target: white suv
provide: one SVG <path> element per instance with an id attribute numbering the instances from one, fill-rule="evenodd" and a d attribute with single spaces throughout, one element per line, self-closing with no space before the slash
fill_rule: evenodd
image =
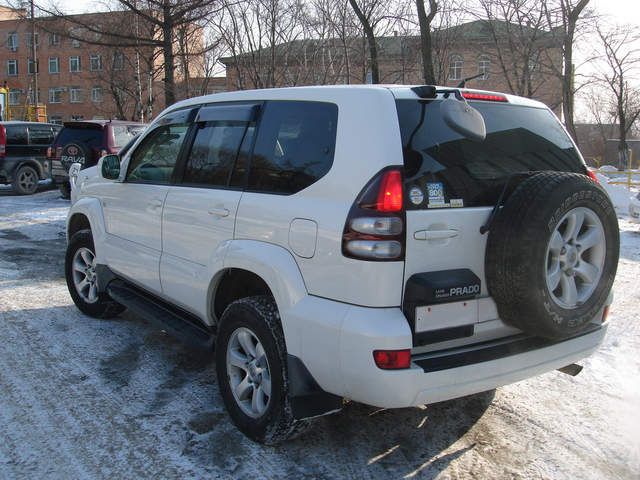
<path id="1" fill-rule="evenodd" d="M 129 308 L 198 346 L 215 350 L 219 389 L 233 421 L 251 439 L 272 444 L 298 433 L 312 417 L 340 410 L 344 398 L 380 407 L 408 407 L 476 393 L 568 365 L 592 353 L 603 339 L 619 247 L 617 219 L 605 191 L 588 176 L 582 157 L 550 109 L 535 101 L 496 93 L 432 87 L 335 86 L 232 92 L 185 100 L 165 110 L 121 157 L 109 154 L 77 181 L 68 220 L 67 281 L 74 303 L 88 315 L 107 318 Z"/>

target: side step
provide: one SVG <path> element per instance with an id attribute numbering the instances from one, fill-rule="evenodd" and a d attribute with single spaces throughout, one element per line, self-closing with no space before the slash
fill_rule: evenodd
<path id="1" fill-rule="evenodd" d="M 212 351 L 215 339 L 214 331 L 206 326 L 194 316 L 168 304 L 152 295 L 119 279 L 114 279 L 107 287 L 107 292 L 115 301 L 125 306 L 136 314 L 156 324 L 162 329 L 195 347 Z"/>

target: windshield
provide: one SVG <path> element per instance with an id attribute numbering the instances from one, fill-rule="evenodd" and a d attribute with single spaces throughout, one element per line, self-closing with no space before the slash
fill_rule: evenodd
<path id="1" fill-rule="evenodd" d="M 440 112 L 441 101 L 397 100 L 397 108 L 403 146 L 405 173 L 405 186 L 411 200 L 407 208 L 439 208 L 477 206 L 491 206 L 495 204 L 508 177 L 514 173 L 545 170 L 585 173 L 585 167 L 577 150 L 552 113 L 546 109 L 485 102 L 470 102 L 484 116 L 487 132 L 486 140 L 479 142 L 470 140 L 455 132 L 445 124 Z"/>

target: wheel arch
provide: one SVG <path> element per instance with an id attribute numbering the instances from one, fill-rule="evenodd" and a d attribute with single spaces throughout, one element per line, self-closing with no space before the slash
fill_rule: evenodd
<path id="1" fill-rule="evenodd" d="M 25 166 L 29 166 L 35 169 L 38 175 L 39 179 L 44 179 L 44 168 L 42 164 L 35 159 L 31 158 L 26 158 L 19 161 L 15 166 L 13 176 L 17 173 L 19 169 Z"/>
<path id="2" fill-rule="evenodd" d="M 95 198 L 82 198 L 72 205 L 68 215 L 66 227 L 67 241 L 69 241 L 72 235 L 78 231 L 86 228 L 90 229 L 95 244 L 97 257 L 100 263 L 104 263 L 101 253 L 103 249 L 99 247 L 103 244 L 105 238 L 106 232 L 103 214 L 99 200 Z"/>

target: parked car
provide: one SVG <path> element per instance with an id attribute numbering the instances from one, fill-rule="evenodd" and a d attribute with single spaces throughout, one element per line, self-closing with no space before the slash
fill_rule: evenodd
<path id="1" fill-rule="evenodd" d="M 313 417 L 339 411 L 344 398 L 379 407 L 400 408 L 435 402 L 484 391 L 554 369 L 575 375 L 581 368 L 573 363 L 591 354 L 603 341 L 619 251 L 619 232 L 615 213 L 605 190 L 589 175 L 580 153 L 550 109 L 530 99 L 490 92 L 434 87 L 335 86 L 290 88 L 224 93 L 182 101 L 164 111 L 124 155 L 103 156 L 94 176 L 77 181 L 77 200 L 69 210 L 65 272 L 70 294 L 80 311 L 100 319 L 117 315 L 127 308 L 200 347 L 215 350 L 218 386 L 228 413 L 241 431 L 258 442 L 275 443 L 301 432 Z"/>
<path id="2" fill-rule="evenodd" d="M 115 154 L 133 138 L 137 136 L 146 128 L 146 124 L 134 122 L 111 120 L 92 120 L 88 121 L 79 121 L 65 122 L 48 153 L 52 163 L 52 173 L 54 181 L 58 186 L 64 198 L 69 198 L 70 190 L 68 175 L 69 168 L 72 163 L 79 163 L 85 168 L 96 165 L 100 157 L 106 154 Z"/>
<path id="3" fill-rule="evenodd" d="M 12 185 L 14 191 L 18 194 L 32 194 L 37 190 L 39 181 L 50 178 L 51 174 L 50 163 L 46 156 L 47 150 L 61 127 L 57 125 L 46 123 L 11 121 L 0 122 L 0 183 Z"/>

